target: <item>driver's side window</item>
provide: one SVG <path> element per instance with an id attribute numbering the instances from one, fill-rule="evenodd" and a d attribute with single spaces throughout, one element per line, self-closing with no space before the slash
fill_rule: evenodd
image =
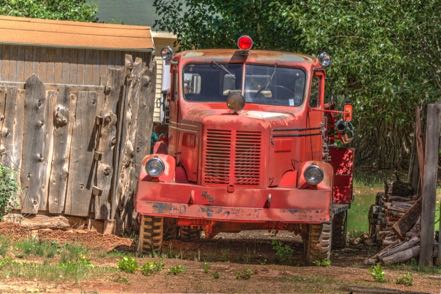
<path id="1" fill-rule="evenodd" d="M 312 81 L 310 97 L 309 103 L 310 107 L 314 107 L 315 108 L 320 106 L 320 78 L 316 76 L 314 76 Z"/>

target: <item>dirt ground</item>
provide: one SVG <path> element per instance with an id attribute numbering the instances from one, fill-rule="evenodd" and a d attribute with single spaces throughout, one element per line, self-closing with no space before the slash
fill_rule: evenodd
<path id="1" fill-rule="evenodd" d="M 41 230 L 32 232 L 14 224 L 0 223 L 0 234 L 16 240 L 35 236 L 43 240 L 53 240 L 60 244 L 67 243 L 81 244 L 89 248 L 90 259 L 96 268 L 106 268 L 111 270 L 102 271 L 83 280 L 75 281 L 52 281 L 26 280 L 22 278 L 10 277 L 0 279 L 0 292 L 73 292 L 77 293 L 130 292 L 205 292 L 266 293 L 273 292 L 306 293 L 349 293 L 351 288 L 356 287 L 382 288 L 386 294 L 386 288 L 412 292 L 440 293 L 441 285 L 441 274 L 413 272 L 413 286 L 396 285 L 396 279 L 409 271 L 411 267 L 385 267 L 386 283 L 374 282 L 369 272 L 369 267 L 363 265 L 363 259 L 373 253 L 375 248 L 358 245 L 334 252 L 332 265 L 327 267 L 313 266 L 302 266 L 302 244 L 300 239 L 282 231 L 277 235 L 266 231 L 244 232 L 237 234 L 221 234 L 213 240 L 203 240 L 193 243 L 186 243 L 175 241 L 166 243 L 163 252 L 164 270 L 147 277 L 138 272 L 131 274 L 117 271 L 116 265 L 121 256 L 126 255 L 134 256 L 134 243 L 131 239 L 99 234 L 91 231 L 81 231 Z M 271 244 L 274 239 L 294 247 L 294 255 L 290 261 L 277 260 Z M 185 271 L 176 275 L 170 274 L 169 269 L 177 265 L 182 266 Z M 140 265 L 159 258 L 140 257 L 136 259 Z"/>

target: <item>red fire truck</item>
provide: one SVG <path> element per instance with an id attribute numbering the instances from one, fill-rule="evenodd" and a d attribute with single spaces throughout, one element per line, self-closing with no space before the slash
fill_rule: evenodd
<path id="1" fill-rule="evenodd" d="M 288 230 L 303 237 L 306 262 L 330 258 L 331 247 L 340 247 L 346 244 L 347 211 L 352 200 L 352 178 L 354 149 L 341 147 L 352 139 L 352 105 L 346 101 L 342 111 L 335 110 L 335 102 L 325 102 L 325 69 L 331 62 L 329 55 L 323 53 L 316 57 L 284 52 L 252 50 L 253 42 L 249 36 L 241 36 L 238 41 L 238 49 L 217 49 L 184 51 L 173 56 L 170 51 L 164 57 L 170 61 L 170 86 L 167 97 L 169 115 L 167 143 L 163 141 L 156 142 L 152 153 L 144 158 L 138 184 L 136 199 L 136 208 L 141 220 L 138 251 L 160 250 L 164 239 L 173 238 L 189 241 L 200 239 L 203 231 L 205 238 L 211 238 L 220 232 L 238 232 L 244 230 Z"/>

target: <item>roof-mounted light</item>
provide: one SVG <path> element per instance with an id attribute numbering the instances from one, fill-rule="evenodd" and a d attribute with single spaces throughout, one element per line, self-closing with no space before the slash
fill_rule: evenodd
<path id="1" fill-rule="evenodd" d="M 247 35 L 240 36 L 237 42 L 237 45 L 240 50 L 251 50 L 253 46 L 253 41 L 251 37 Z"/>

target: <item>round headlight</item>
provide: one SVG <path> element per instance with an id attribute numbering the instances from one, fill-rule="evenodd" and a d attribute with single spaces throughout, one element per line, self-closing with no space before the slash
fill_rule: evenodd
<path id="1" fill-rule="evenodd" d="M 149 159 L 146 163 L 145 169 L 149 176 L 153 177 L 157 177 L 161 175 L 164 171 L 165 170 L 165 166 L 163 162 L 160 158 L 156 157 Z"/>
<path id="2" fill-rule="evenodd" d="M 304 177 L 306 181 L 309 185 L 316 185 L 323 181 L 324 177 L 324 173 L 322 169 L 316 165 L 314 164 L 313 164 L 306 168 L 306 169 L 304 172 Z"/>

